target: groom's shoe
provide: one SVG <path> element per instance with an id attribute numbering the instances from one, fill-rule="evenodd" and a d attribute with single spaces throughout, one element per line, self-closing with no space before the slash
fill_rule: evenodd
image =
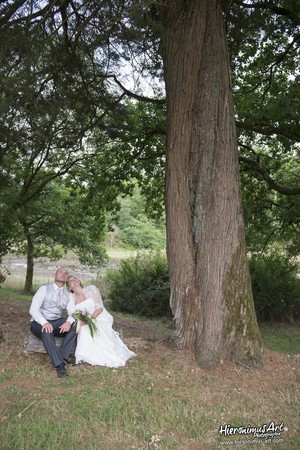
<path id="1" fill-rule="evenodd" d="M 61 364 L 56 368 L 57 370 L 57 374 L 59 378 L 63 378 L 67 376 L 68 376 L 68 374 L 65 367 L 65 364 Z"/>

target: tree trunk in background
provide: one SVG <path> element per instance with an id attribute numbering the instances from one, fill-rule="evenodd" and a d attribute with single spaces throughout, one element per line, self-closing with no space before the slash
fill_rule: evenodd
<path id="1" fill-rule="evenodd" d="M 175 319 L 175 334 L 179 348 L 193 348 L 200 367 L 207 369 L 216 367 L 222 359 L 234 359 L 252 366 L 259 366 L 261 361 L 262 344 L 257 324 L 245 247 L 244 228 L 240 188 L 236 138 L 226 39 L 220 2 L 216 0 L 167 0 L 164 15 L 164 58 L 167 101 L 167 147 L 166 180 L 167 246 L 171 285 L 171 306 Z"/>
<path id="2" fill-rule="evenodd" d="M 25 231 L 25 233 L 27 240 L 27 263 L 26 276 L 24 290 L 25 292 L 32 293 L 33 289 L 33 280 L 34 260 L 33 254 L 34 250 L 34 245 L 30 233 Z"/>

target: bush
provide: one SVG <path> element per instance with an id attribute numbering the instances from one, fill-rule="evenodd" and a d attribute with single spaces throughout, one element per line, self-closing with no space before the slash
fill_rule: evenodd
<path id="1" fill-rule="evenodd" d="M 137 218 L 132 218 L 128 226 L 120 230 L 119 237 L 125 244 L 130 246 L 136 249 L 142 249 L 159 250 L 165 247 L 166 244 L 165 231 L 160 229 L 156 227 L 154 222 L 149 220 L 144 217 Z"/>
<path id="2" fill-rule="evenodd" d="M 169 304 L 170 294 L 170 287 L 167 263 L 166 258 L 162 256 L 158 253 L 152 254 L 147 253 L 136 257 L 123 260 L 119 270 L 112 269 L 108 270 L 105 278 L 108 288 L 108 296 L 111 301 L 110 307 L 116 311 L 125 312 L 148 317 L 153 317 L 172 316 Z"/>
<path id="3" fill-rule="evenodd" d="M 169 301 L 170 295 L 170 285 L 166 258 L 157 253 L 153 254 L 145 253 L 122 261 L 120 269 L 109 269 L 104 277 L 106 296 L 111 301 L 110 306 L 112 310 L 150 317 L 172 317 Z M 259 321 L 275 321 L 279 322 L 300 320 L 300 290 L 299 265 L 283 255 L 274 254 L 272 255 L 257 255 L 252 257 L 249 262 L 256 313 Z"/>
<path id="4" fill-rule="evenodd" d="M 296 320 L 300 318 L 300 290 L 299 265 L 292 261 L 287 257 L 278 254 L 266 255 L 254 256 L 250 259 L 249 263 L 252 282 L 252 287 L 257 317 L 259 321 L 276 321 L 280 322 Z"/>

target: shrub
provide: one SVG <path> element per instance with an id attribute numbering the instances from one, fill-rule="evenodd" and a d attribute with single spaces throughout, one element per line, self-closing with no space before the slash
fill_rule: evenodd
<path id="1" fill-rule="evenodd" d="M 169 304 L 170 292 L 170 285 L 166 258 L 159 254 L 144 253 L 122 261 L 120 269 L 108 269 L 104 278 L 106 297 L 111 301 L 110 306 L 112 310 L 150 317 L 172 316 Z M 277 254 L 270 255 L 254 255 L 249 262 L 256 313 L 259 321 L 276 321 L 280 322 L 300 320 L 300 288 L 299 265 L 287 257 Z"/>
<path id="2" fill-rule="evenodd" d="M 265 255 L 254 256 L 250 259 L 249 264 L 252 282 L 252 287 L 257 317 L 259 321 L 276 321 L 281 322 L 288 321 L 292 321 L 300 318 L 300 290 L 299 265 L 292 261 L 287 257 L 277 254 Z"/>
<path id="3" fill-rule="evenodd" d="M 154 222 L 144 217 L 139 217 L 137 218 L 132 218 L 128 226 L 120 230 L 119 236 L 122 241 L 127 245 L 131 246 L 136 249 L 142 249 L 159 250 L 165 247 L 166 244 L 165 239 L 165 231 L 160 229 L 156 227 Z"/>
<path id="4" fill-rule="evenodd" d="M 116 311 L 125 312 L 148 317 L 153 317 L 172 316 L 169 304 L 170 292 L 170 287 L 167 263 L 166 258 L 159 253 L 151 254 L 147 253 L 136 255 L 138 257 L 122 260 L 120 270 L 112 269 L 108 270 L 106 276 L 106 281 L 108 288 L 108 296 L 111 301 L 110 307 Z"/>

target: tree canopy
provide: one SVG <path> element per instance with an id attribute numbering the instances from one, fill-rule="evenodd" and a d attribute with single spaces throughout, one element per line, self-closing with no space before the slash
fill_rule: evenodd
<path id="1" fill-rule="evenodd" d="M 1 88 L 2 92 L 1 113 L 1 189 L 13 209 L 34 199 L 48 182 L 73 170 L 77 179 L 84 165 L 92 193 L 102 191 L 102 205 L 115 197 L 120 190 L 130 191 L 128 181 L 133 178 L 138 179 L 153 211 L 161 212 L 164 187 L 164 169 L 165 113 L 161 46 L 160 2 L 118 1 L 55 1 L 47 4 L 28 1 L 7 1 L 1 5 Z M 289 240 L 298 236 L 299 154 L 299 11 L 295 0 L 283 0 L 279 2 L 237 1 L 223 1 L 230 53 L 241 166 L 245 188 L 246 209 L 253 210 L 253 194 L 246 193 L 256 187 L 255 192 L 266 192 L 263 197 L 256 196 L 255 205 L 263 214 L 269 214 L 270 227 L 266 233 L 265 242 L 278 235 L 279 230 L 288 230 Z M 250 228 L 259 227 L 259 215 L 246 213 Z M 152 95 L 143 95 L 146 86 L 152 86 Z M 255 184 L 253 177 L 260 182 Z"/>

